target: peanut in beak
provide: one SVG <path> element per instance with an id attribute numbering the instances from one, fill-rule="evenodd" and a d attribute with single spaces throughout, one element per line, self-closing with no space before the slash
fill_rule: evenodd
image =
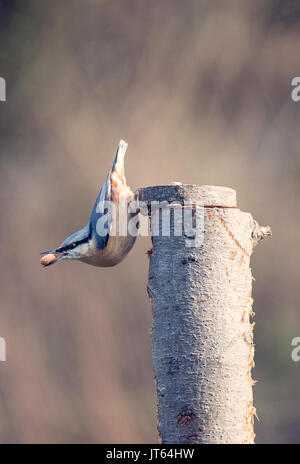
<path id="1" fill-rule="evenodd" d="M 40 262 L 43 266 L 47 266 L 52 263 L 52 262 L 56 260 L 56 255 L 55 255 L 51 253 L 45 255 L 41 258 Z"/>

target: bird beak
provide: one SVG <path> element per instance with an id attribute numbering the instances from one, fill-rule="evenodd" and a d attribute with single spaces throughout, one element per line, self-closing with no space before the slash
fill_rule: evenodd
<path id="1" fill-rule="evenodd" d="M 49 251 L 41 252 L 40 255 L 43 255 L 40 261 L 43 266 L 46 267 L 51 265 L 65 258 L 67 254 L 68 253 L 63 253 L 56 250 L 47 250 Z"/>

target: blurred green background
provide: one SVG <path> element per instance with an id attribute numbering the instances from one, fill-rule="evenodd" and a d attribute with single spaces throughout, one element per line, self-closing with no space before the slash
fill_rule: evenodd
<path id="1" fill-rule="evenodd" d="M 185 183 L 224 185 L 237 189 L 239 208 L 252 213 L 261 224 L 272 226 L 273 236 L 258 247 L 253 256 L 256 363 L 252 378 L 259 380 L 254 388 L 255 403 L 260 421 L 256 423 L 256 442 L 300 443 L 300 364 L 291 360 L 291 339 L 300 335 L 299 306 L 299 254 L 300 104 L 291 100 L 291 79 L 300 75 L 300 3 L 292 0 L 223 0 L 84 0 L 0 1 L 0 74 L 7 82 L 7 103 L 0 103 L 1 296 L 0 303 L 0 334 L 7 342 L 7 363 L 0 363 L 0 443 L 158 443 L 156 428 L 156 398 L 151 361 L 151 309 L 146 295 L 148 238 L 141 238 L 125 261 L 115 268 L 103 269 L 67 261 L 43 270 L 39 263 L 39 251 L 56 246 L 68 235 L 86 223 L 100 187 L 105 179 L 120 137 L 129 142 L 126 165 L 127 181 L 132 188 L 178 181 Z"/>

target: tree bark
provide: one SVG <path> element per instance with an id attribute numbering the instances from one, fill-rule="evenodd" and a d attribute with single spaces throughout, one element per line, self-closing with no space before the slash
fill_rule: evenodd
<path id="1" fill-rule="evenodd" d="M 191 210 L 201 239 L 195 247 L 189 244 L 188 232 L 175 237 L 172 232 L 179 227 L 180 215 L 176 214 L 171 215 L 171 236 L 162 236 L 162 213 L 157 209 L 151 212 L 152 231 L 159 223 L 161 234 L 152 237 L 153 249 L 149 251 L 150 263 L 148 282 L 148 292 L 152 305 L 153 318 L 152 339 L 153 366 L 157 389 L 158 407 L 158 429 L 162 443 L 254 443 L 254 414 L 251 370 L 254 364 L 252 292 L 252 276 L 250 266 L 250 258 L 254 247 L 261 238 L 271 234 L 270 227 L 260 228 L 250 214 L 236 208 L 236 192 L 228 188 L 212 186 L 178 185 L 139 188 L 137 198 L 147 203 L 167 201 L 180 203 L 182 211 Z M 203 212 L 204 221 L 198 220 Z M 192 205 L 185 205 L 188 200 Z"/>

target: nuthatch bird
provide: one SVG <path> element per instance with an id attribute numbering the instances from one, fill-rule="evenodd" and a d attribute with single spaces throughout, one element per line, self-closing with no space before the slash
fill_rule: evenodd
<path id="1" fill-rule="evenodd" d="M 137 235 L 131 235 L 127 233 L 120 233 L 116 223 L 120 223 L 119 219 L 121 215 L 120 211 L 121 205 L 125 206 L 125 218 L 125 223 L 139 212 L 128 212 L 128 205 L 133 198 L 133 193 L 127 185 L 124 173 L 124 157 L 128 145 L 125 141 L 121 140 L 111 168 L 104 184 L 99 193 L 88 223 L 84 228 L 76 232 L 67 238 L 58 248 L 42 252 L 41 265 L 48 266 L 64 259 L 75 259 L 96 266 L 104 267 L 113 266 L 121 262 L 133 246 Z"/>

